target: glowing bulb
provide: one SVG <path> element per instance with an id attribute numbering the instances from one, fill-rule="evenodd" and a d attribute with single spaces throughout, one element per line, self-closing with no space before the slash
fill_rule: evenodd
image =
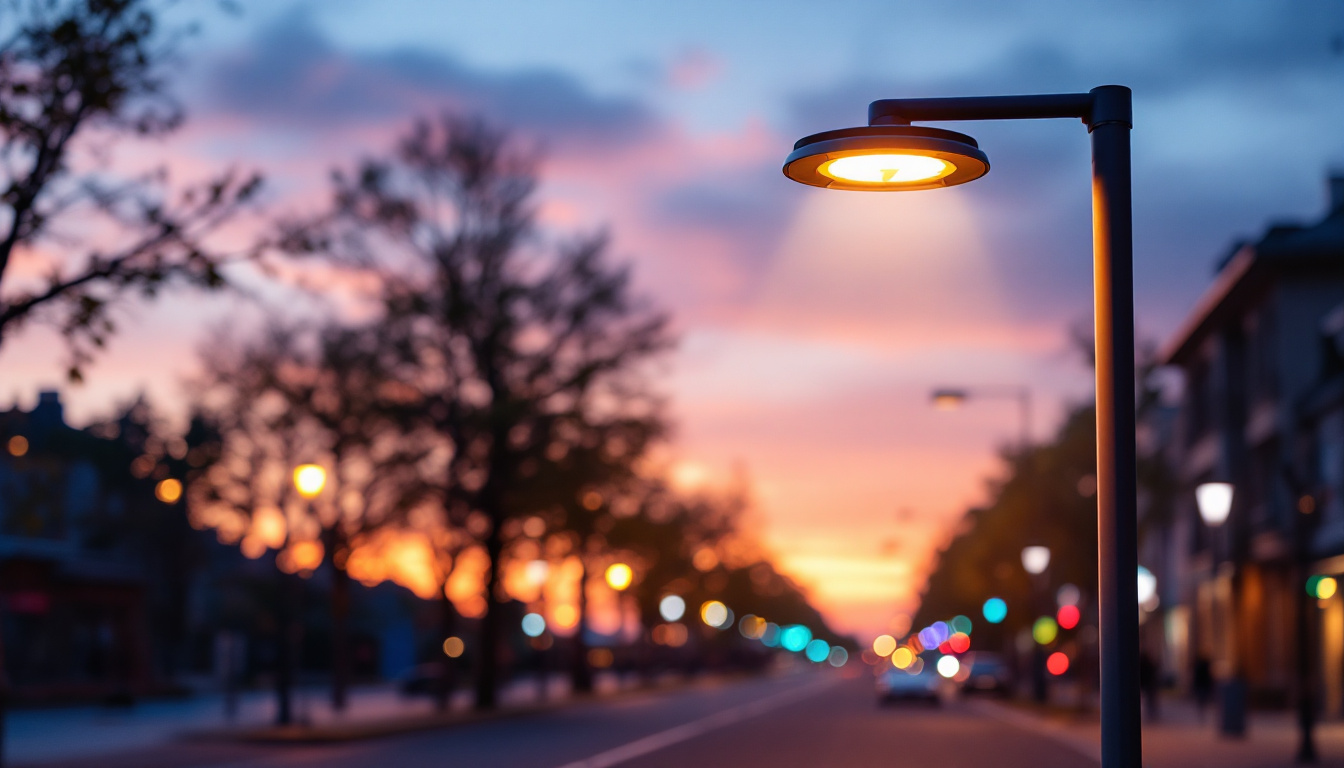
<path id="1" fill-rule="evenodd" d="M 824 163 L 818 170 L 821 174 L 843 181 L 872 184 L 891 185 L 927 181 L 947 176 L 955 170 L 955 166 L 942 159 L 922 155 L 883 153 L 844 156 Z"/>
<path id="2" fill-rule="evenodd" d="M 293 477 L 294 484 L 297 490 L 303 497 L 311 499 L 315 497 L 322 491 L 326 481 L 326 471 L 320 466 L 313 464 L 306 464 L 298 467 L 294 470 Z"/>
<path id="3" fill-rule="evenodd" d="M 1199 485 L 1196 489 L 1196 500 L 1201 517 L 1208 526 L 1219 526 L 1228 518 L 1234 495 L 1234 487 L 1231 483 L 1219 482 L 1210 482 Z"/>
<path id="4" fill-rule="evenodd" d="M 622 563 L 615 563 L 608 567 L 605 572 L 605 579 L 608 585 L 613 589 L 621 591 L 629 587 L 633 579 L 633 571 L 629 565 Z"/>

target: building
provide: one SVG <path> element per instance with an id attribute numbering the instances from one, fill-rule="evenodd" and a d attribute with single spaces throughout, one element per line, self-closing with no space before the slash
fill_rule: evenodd
<path id="1" fill-rule="evenodd" d="M 1213 283 L 1175 337 L 1162 349 L 1159 362 L 1180 371 L 1185 386 L 1168 438 L 1155 447 L 1171 471 L 1166 513 L 1150 493 L 1141 514 L 1160 535 L 1145 545 L 1145 554 L 1157 567 L 1165 604 L 1160 611 L 1167 666 L 1188 690 L 1196 664 L 1207 660 L 1218 679 L 1244 679 L 1253 705 L 1287 704 L 1298 689 L 1296 612 L 1306 570 L 1344 572 L 1344 328 L 1344 176 L 1329 180 L 1329 210 L 1321 220 L 1309 225 L 1273 225 L 1255 242 L 1239 244 L 1220 265 Z M 1319 635 L 1315 651 L 1326 674 L 1326 710 L 1338 715 L 1344 703 L 1344 607 L 1337 597 L 1323 608 L 1308 600 Z M 1205 525 L 1196 506 L 1194 487 L 1209 481 L 1231 482 L 1235 489 L 1231 512 L 1224 525 Z"/>

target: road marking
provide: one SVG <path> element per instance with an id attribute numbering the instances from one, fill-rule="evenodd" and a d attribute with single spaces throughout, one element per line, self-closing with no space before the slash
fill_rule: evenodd
<path id="1" fill-rule="evenodd" d="M 734 707 L 628 743 L 581 760 L 565 764 L 559 768 L 607 768 L 694 738 L 718 729 L 752 718 L 815 694 L 837 682 L 834 677 L 816 683 L 787 691 L 768 699 L 758 700 Z"/>

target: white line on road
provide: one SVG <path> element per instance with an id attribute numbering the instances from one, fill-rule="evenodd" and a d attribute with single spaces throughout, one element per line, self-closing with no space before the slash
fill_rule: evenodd
<path id="1" fill-rule="evenodd" d="M 707 733 L 765 713 L 815 694 L 835 683 L 834 677 L 822 681 L 787 691 L 768 699 L 752 701 L 628 743 L 581 760 L 565 764 L 559 768 L 607 768 L 694 738 Z"/>

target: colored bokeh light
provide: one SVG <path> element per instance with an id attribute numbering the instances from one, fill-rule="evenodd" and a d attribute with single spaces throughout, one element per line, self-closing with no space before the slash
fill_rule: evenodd
<path id="1" fill-rule="evenodd" d="M 538 637 L 544 633 L 546 628 L 546 621 L 539 613 L 528 613 L 523 618 L 521 624 L 523 632 L 529 637 Z"/>
<path id="2" fill-rule="evenodd" d="M 891 655 L 891 661 L 892 665 L 899 669 L 907 669 L 915 659 L 915 655 L 910 648 L 903 646 L 896 649 Z"/>
<path id="3" fill-rule="evenodd" d="M 760 638 L 761 643 L 767 647 L 778 647 L 780 643 L 781 628 L 773 622 L 767 622 Z"/>
<path id="4" fill-rule="evenodd" d="M 1048 645 L 1054 642 L 1058 635 L 1058 631 L 1059 627 L 1054 618 L 1048 616 L 1044 616 L 1037 619 L 1034 623 L 1032 629 L 1032 637 L 1039 645 Z"/>
<path id="5" fill-rule="evenodd" d="M 805 648 L 805 655 L 808 660 L 817 663 L 821 663 L 827 660 L 830 654 L 830 645 L 822 639 L 814 639 L 809 642 Z"/>
<path id="6" fill-rule="evenodd" d="M 1046 663 L 1047 671 L 1051 674 L 1057 676 L 1063 675 L 1069 668 L 1069 659 L 1063 652 L 1055 652 L 1048 657 Z"/>
<path id="7" fill-rule="evenodd" d="M 1007 612 L 1007 606 L 1005 601 L 997 597 L 991 597 L 983 603 L 982 613 L 987 622 L 993 624 L 997 624 L 1002 622 L 1006 618 Z"/>
<path id="8" fill-rule="evenodd" d="M 155 492 L 156 498 L 160 501 L 166 504 L 172 504 L 176 502 L 181 498 L 182 492 L 182 485 L 180 481 L 174 478 L 166 478 L 156 485 Z"/>
<path id="9" fill-rule="evenodd" d="M 1332 577 L 1322 577 L 1316 585 L 1315 596 L 1319 599 L 1325 600 L 1332 597 L 1338 592 L 1338 584 L 1336 579 Z"/>
<path id="10" fill-rule="evenodd" d="M 895 650 L 897 645 L 896 641 L 891 635 L 879 635 L 873 642 L 872 647 L 874 653 L 881 657 L 885 657 L 890 655 Z"/>
<path id="11" fill-rule="evenodd" d="M 465 649 L 465 642 L 460 638 L 452 635 L 443 642 L 442 648 L 445 655 L 451 658 L 456 658 L 461 657 Z"/>
<path id="12" fill-rule="evenodd" d="M 958 615 L 951 620 L 949 624 L 953 632 L 968 635 L 972 634 L 973 625 L 971 619 L 963 615 Z"/>
<path id="13" fill-rule="evenodd" d="M 315 464 L 305 464 L 295 468 L 293 475 L 293 482 L 296 489 L 304 498 L 313 498 L 320 494 L 326 483 L 326 472 L 324 468 Z"/>
<path id="14" fill-rule="evenodd" d="M 804 650 L 812 638 L 811 630 L 802 625 L 790 625 L 782 630 L 780 638 L 780 646 L 791 652 L 799 652 Z"/>
<path id="15" fill-rule="evenodd" d="M 958 632 L 949 637 L 947 644 L 952 652 L 957 654 L 964 653 L 970 648 L 970 637 L 964 633 Z"/>
<path id="16" fill-rule="evenodd" d="M 845 648 L 838 646 L 833 646 L 830 651 L 827 661 L 831 666 L 837 668 L 842 667 L 848 662 L 848 653 Z"/>
<path id="17" fill-rule="evenodd" d="M 1081 617 L 1080 612 L 1076 605 L 1066 604 L 1057 610 L 1056 620 L 1060 628 L 1067 630 L 1071 630 L 1077 626 Z"/>
<path id="18" fill-rule="evenodd" d="M 700 611 L 701 618 L 706 625 L 717 628 L 722 627 L 729 619 L 729 613 L 727 608 L 721 601 L 713 600 L 702 604 Z"/>

